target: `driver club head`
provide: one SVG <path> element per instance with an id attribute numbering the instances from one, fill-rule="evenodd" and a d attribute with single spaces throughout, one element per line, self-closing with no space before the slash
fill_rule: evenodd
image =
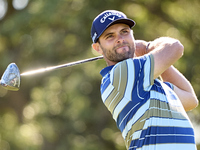
<path id="1" fill-rule="evenodd" d="M 13 91 L 18 91 L 20 88 L 20 72 L 16 64 L 14 63 L 10 63 L 12 64 L 9 64 L 2 77 L 0 83 L 5 89 Z"/>

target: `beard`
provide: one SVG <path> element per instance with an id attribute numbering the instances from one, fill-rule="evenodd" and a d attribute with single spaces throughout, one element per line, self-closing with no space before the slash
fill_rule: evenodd
<path id="1" fill-rule="evenodd" d="M 119 62 L 127 59 L 132 58 L 134 57 L 135 47 L 135 45 L 133 44 L 131 45 L 127 43 L 123 43 L 119 44 L 114 47 L 110 50 L 103 47 L 102 47 L 101 43 L 100 46 L 103 52 L 105 57 L 109 60 L 113 62 Z M 118 48 L 122 47 L 121 50 L 120 54 L 117 50 Z M 127 46 L 128 48 L 128 50 L 124 50 L 126 49 Z M 124 49 L 123 46 L 126 46 Z"/>

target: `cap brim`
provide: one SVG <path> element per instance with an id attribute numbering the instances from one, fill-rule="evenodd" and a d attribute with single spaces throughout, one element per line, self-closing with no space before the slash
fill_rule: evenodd
<path id="1" fill-rule="evenodd" d="M 118 19 L 113 22 L 107 25 L 106 29 L 110 26 L 115 24 L 122 23 L 129 25 L 130 29 L 131 28 L 135 25 L 135 22 L 133 20 L 129 19 Z M 104 31 L 105 31 L 105 30 L 104 29 Z"/>
<path id="2" fill-rule="evenodd" d="M 118 19 L 112 22 L 106 26 L 104 30 L 100 33 L 96 40 L 96 42 L 97 42 L 99 38 L 107 28 L 115 24 L 117 24 L 121 23 L 126 24 L 131 28 L 135 26 L 135 22 L 133 20 L 126 18 L 128 19 Z"/>

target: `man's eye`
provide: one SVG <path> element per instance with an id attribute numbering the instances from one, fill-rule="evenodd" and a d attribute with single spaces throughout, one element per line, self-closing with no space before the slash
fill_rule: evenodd
<path id="1" fill-rule="evenodd" d="M 129 33 L 129 31 L 128 30 L 124 30 L 121 32 L 125 33 Z"/>
<path id="2" fill-rule="evenodd" d="M 106 39 L 111 38 L 114 36 L 112 35 L 108 35 L 106 38 Z"/>

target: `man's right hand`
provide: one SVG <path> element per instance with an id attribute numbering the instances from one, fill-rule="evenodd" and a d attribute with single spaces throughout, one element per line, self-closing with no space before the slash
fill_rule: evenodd
<path id="1" fill-rule="evenodd" d="M 148 53 L 149 51 L 147 49 L 148 42 L 147 42 L 143 40 L 135 40 L 136 48 L 135 53 L 136 57 L 142 56 Z"/>

